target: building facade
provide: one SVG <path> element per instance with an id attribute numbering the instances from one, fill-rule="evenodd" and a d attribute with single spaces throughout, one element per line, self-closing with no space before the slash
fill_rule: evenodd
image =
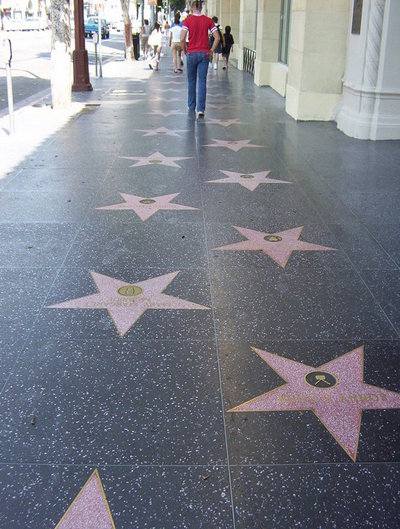
<path id="1" fill-rule="evenodd" d="M 400 139 L 400 63 L 399 59 L 400 39 L 400 0 L 207 0 L 207 11 L 210 16 L 217 15 L 222 26 L 230 25 L 236 42 L 236 48 L 232 57 L 239 69 L 246 69 L 254 75 L 254 82 L 260 86 L 269 86 L 286 99 L 286 112 L 297 120 L 336 120 L 339 129 L 350 136 L 362 139 Z"/>

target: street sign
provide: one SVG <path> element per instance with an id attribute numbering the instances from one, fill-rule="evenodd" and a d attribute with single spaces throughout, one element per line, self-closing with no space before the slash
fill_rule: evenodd
<path id="1" fill-rule="evenodd" d="M 6 38 L 2 38 L 2 40 L 0 50 L 0 59 L 2 64 L 7 64 L 11 67 L 12 53 L 12 49 L 11 40 Z"/>
<path id="2" fill-rule="evenodd" d="M 10 134 L 14 133 L 15 129 L 14 124 L 14 106 L 13 97 L 12 78 L 11 71 L 12 51 L 12 47 L 11 40 L 6 38 L 2 38 L 0 49 L 0 57 L 1 61 L 6 67 L 7 88 L 8 106 L 9 112 L 10 130 Z"/>

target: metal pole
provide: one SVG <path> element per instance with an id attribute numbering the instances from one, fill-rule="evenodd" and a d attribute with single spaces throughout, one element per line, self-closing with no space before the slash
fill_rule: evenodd
<path id="1" fill-rule="evenodd" d="M 6 59 L 6 68 L 7 88 L 8 106 L 9 112 L 10 134 L 12 134 L 15 132 L 14 115 L 13 95 L 12 80 L 11 70 L 12 52 L 12 44 L 10 39 L 4 39 L 3 43 L 3 47 L 4 51 L 7 46 L 7 40 L 8 42 L 8 51 Z"/>
<path id="2" fill-rule="evenodd" d="M 95 43 L 95 74 L 97 78 L 98 76 L 98 62 L 97 47 L 98 45 L 96 41 Z"/>
<path id="3" fill-rule="evenodd" d="M 99 49 L 99 77 L 101 78 L 103 77 L 102 70 L 102 41 L 101 22 L 101 13 L 99 10 L 98 15 L 98 31 L 99 39 L 98 43 Z"/>
<path id="4" fill-rule="evenodd" d="M 9 112 L 10 132 L 11 134 L 15 132 L 14 119 L 13 95 L 12 83 L 11 70 L 10 64 L 8 61 L 6 64 L 7 85 L 8 101 Z"/>

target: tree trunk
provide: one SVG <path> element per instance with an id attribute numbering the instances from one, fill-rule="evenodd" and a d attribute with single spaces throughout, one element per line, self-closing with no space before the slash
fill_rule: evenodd
<path id="1" fill-rule="evenodd" d="M 130 0 L 121 0 L 121 6 L 123 14 L 125 31 L 125 44 L 126 60 L 134 60 L 134 52 L 132 42 L 132 30 L 130 18 L 129 14 Z"/>
<path id="2" fill-rule="evenodd" d="M 51 7 L 52 30 L 51 49 L 51 81 L 52 107 L 56 109 L 64 109 L 69 107 L 71 103 L 71 88 L 72 84 L 71 67 L 71 41 L 70 18 L 70 7 L 69 0 L 52 0 Z"/>

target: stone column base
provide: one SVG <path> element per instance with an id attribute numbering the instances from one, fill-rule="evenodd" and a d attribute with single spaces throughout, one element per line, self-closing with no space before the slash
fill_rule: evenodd
<path id="1" fill-rule="evenodd" d="M 286 112 L 296 120 L 309 121 L 329 121 L 334 119 L 335 109 L 341 96 L 340 94 L 329 94 L 309 92 L 302 92 L 290 85 L 287 85 L 286 90 Z"/>
<path id="2" fill-rule="evenodd" d="M 238 45 L 236 48 L 237 53 L 238 67 L 238 69 L 241 71 L 243 71 L 243 48 L 240 48 Z"/>
<path id="3" fill-rule="evenodd" d="M 255 65 L 254 83 L 258 86 L 269 86 L 275 90 L 279 94 L 285 98 L 286 88 L 288 73 L 288 66 L 281 63 L 273 62 L 264 62 L 256 58 Z"/>
<path id="4" fill-rule="evenodd" d="M 340 108 L 337 113 L 336 119 L 338 128 L 348 136 L 360 139 L 381 140 L 400 139 L 400 92 L 381 92 L 352 87 L 345 84 L 343 92 L 343 101 Z"/>

